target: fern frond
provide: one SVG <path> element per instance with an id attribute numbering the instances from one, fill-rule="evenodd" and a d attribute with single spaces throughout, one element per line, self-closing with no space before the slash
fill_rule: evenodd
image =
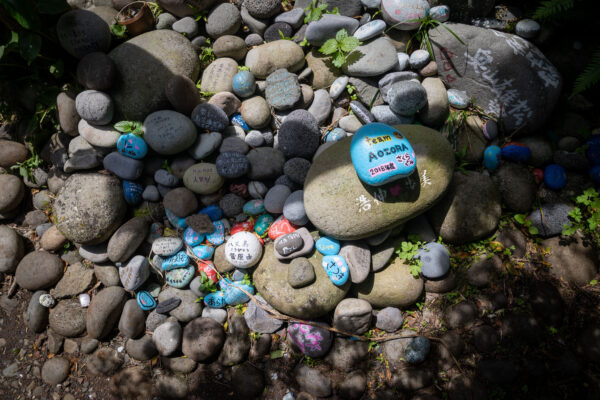
<path id="1" fill-rule="evenodd" d="M 575 0 L 548 0 L 542 2 L 534 12 L 533 19 L 541 21 L 544 21 L 561 18 L 561 13 L 573 8 Z"/>
<path id="2" fill-rule="evenodd" d="M 588 89 L 599 82 L 600 82 L 600 48 L 597 48 L 593 54 L 590 62 L 585 69 L 577 78 L 574 85 L 573 91 L 570 98 Z"/>

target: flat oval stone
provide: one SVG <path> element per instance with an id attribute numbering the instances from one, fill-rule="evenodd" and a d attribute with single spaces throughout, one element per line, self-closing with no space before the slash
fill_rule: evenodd
<path id="1" fill-rule="evenodd" d="M 137 182 L 125 180 L 123 182 L 123 189 L 125 201 L 130 205 L 137 205 L 141 203 L 143 199 L 142 200 L 142 195 L 144 191 L 143 185 Z"/>
<path id="2" fill-rule="evenodd" d="M 154 309 L 157 305 L 155 300 L 151 294 L 149 292 L 145 291 L 141 291 L 136 294 L 136 300 L 141 309 L 147 311 Z"/>
<path id="3" fill-rule="evenodd" d="M 416 169 L 416 157 L 411 145 L 401 132 L 387 125 L 378 123 L 371 123 L 360 128 L 353 137 L 351 147 L 351 154 L 352 162 L 360 179 L 367 184 L 373 186 L 379 186 L 411 175 Z"/>
<path id="4" fill-rule="evenodd" d="M 229 124 L 229 120 L 226 113 L 222 109 L 215 105 L 208 103 L 203 103 L 196 106 L 193 111 L 191 117 L 196 126 L 203 130 L 222 132 Z"/>
<path id="5" fill-rule="evenodd" d="M 192 250 L 195 256 L 203 260 L 207 260 L 211 259 L 214 253 L 214 247 L 205 245 L 201 245 L 197 246 L 194 246 Z"/>
<path id="6" fill-rule="evenodd" d="M 244 213 L 252 216 L 261 214 L 265 212 L 264 201 L 260 199 L 256 199 L 248 202 L 244 205 L 243 210 Z"/>
<path id="7" fill-rule="evenodd" d="M 190 283 L 194 276 L 195 270 L 194 266 L 187 266 L 189 267 L 173 269 L 167 272 L 165 278 L 166 282 L 171 286 L 177 288 L 182 288 L 186 286 Z"/>
<path id="8" fill-rule="evenodd" d="M 499 166 L 501 157 L 501 151 L 500 147 L 493 145 L 495 146 L 490 146 L 485 149 L 483 162 L 485 167 L 489 170 L 492 171 L 496 169 Z"/>
<path id="9" fill-rule="evenodd" d="M 91 145 L 104 148 L 112 148 L 118 144 L 119 139 L 123 136 L 120 132 L 115 130 L 113 126 L 109 125 L 92 125 L 82 118 L 78 124 L 77 129 L 80 135 Z"/>
<path id="10" fill-rule="evenodd" d="M 256 83 L 254 75 L 248 70 L 238 72 L 233 78 L 232 83 L 233 92 L 237 95 L 243 98 L 249 97 L 253 95 L 256 89 Z"/>
<path id="11" fill-rule="evenodd" d="M 223 222 L 219 220 L 220 221 L 214 221 L 213 224 L 215 228 L 215 230 L 211 233 L 206 236 L 206 240 L 210 243 L 216 246 L 218 246 L 224 243 L 225 239 L 225 226 Z"/>
<path id="12" fill-rule="evenodd" d="M 204 302 L 207 307 L 216 308 L 221 308 L 226 307 L 227 303 L 225 299 L 225 293 L 222 291 L 218 291 L 216 292 L 210 293 L 204 297 Z"/>
<path id="13" fill-rule="evenodd" d="M 352 240 L 368 237 L 393 228 L 423 213 L 441 199 L 451 181 L 454 167 L 454 153 L 448 141 L 435 130 L 421 126 L 400 124 L 399 128 L 412 145 L 418 161 L 416 171 L 410 176 L 380 187 L 375 188 L 364 185 L 357 175 L 350 157 L 351 138 L 347 138 L 333 144 L 320 155 L 311 166 L 305 182 L 304 197 L 304 204 L 308 217 L 315 227 L 325 235 L 344 240 Z"/>
<path id="14" fill-rule="evenodd" d="M 354 100 L 350 102 L 350 109 L 359 120 L 364 124 L 368 124 L 372 123 L 376 121 L 372 113 L 359 101 Z"/>
<path id="15" fill-rule="evenodd" d="M 375 37 L 381 34 L 386 29 L 386 25 L 385 21 L 381 20 L 373 20 L 361 26 L 354 32 L 353 36 L 357 38 L 360 41 L 364 41 Z"/>
<path id="16" fill-rule="evenodd" d="M 316 242 L 316 248 L 321 254 L 326 255 L 337 255 L 341 248 L 341 246 L 338 240 L 330 237 L 320 237 Z"/>
<path id="17" fill-rule="evenodd" d="M 216 192 L 224 183 L 224 179 L 218 173 L 215 165 L 210 163 L 200 163 L 191 166 L 186 171 L 183 178 L 184 185 L 192 191 L 198 194 L 211 194 Z"/>
<path id="18" fill-rule="evenodd" d="M 197 136 L 197 130 L 192 120 L 185 115 L 171 110 L 162 110 L 149 114 L 143 122 L 144 132 L 144 139 L 151 148 L 158 153 L 164 155 L 172 155 L 183 151 L 190 147 L 196 140 Z"/>
<path id="19" fill-rule="evenodd" d="M 321 264 L 324 269 L 332 282 L 337 286 L 341 286 L 345 284 L 349 277 L 349 269 L 344 258 L 338 255 L 327 255 L 329 256 L 324 256 Z"/>
<path id="20" fill-rule="evenodd" d="M 279 69 L 269 75 L 266 80 L 265 97 L 268 104 L 278 110 L 284 110 L 291 109 L 300 100 L 301 94 L 301 90 L 297 75 L 291 73 L 284 69 Z"/>
<path id="21" fill-rule="evenodd" d="M 156 312 L 160 314 L 166 314 L 176 308 L 181 304 L 181 299 L 177 297 L 171 297 L 164 301 L 161 301 L 156 308 Z"/>
<path id="22" fill-rule="evenodd" d="M 274 217 L 269 214 L 264 214 L 260 216 L 259 216 L 256 221 L 254 226 L 254 230 L 256 234 L 258 234 L 261 238 L 266 236 L 270 227 L 274 220 Z"/>
<path id="23" fill-rule="evenodd" d="M 349 81 L 349 77 L 347 76 L 341 76 L 336 79 L 331 85 L 329 91 L 329 96 L 334 100 L 338 98 L 342 93 L 346 87 Z"/>
<path id="24" fill-rule="evenodd" d="M 196 160 L 201 160 L 213 153 L 220 145 L 222 141 L 222 134 L 218 132 L 212 132 L 206 133 L 199 134 L 197 139 L 195 143 L 188 149 L 188 153 Z"/>
<path id="25" fill-rule="evenodd" d="M 274 247 L 279 254 L 283 256 L 287 256 L 301 249 L 305 242 L 297 231 L 279 237 L 276 239 Z"/>
<path id="26" fill-rule="evenodd" d="M 419 258 L 423 263 L 421 270 L 421 274 L 428 279 L 438 279 L 447 274 L 450 269 L 450 254 L 444 245 L 434 242 L 432 242 L 425 245 L 423 249 L 419 249 L 417 258 Z"/>
<path id="27" fill-rule="evenodd" d="M 196 246 L 200 244 L 204 241 L 205 238 L 205 234 L 202 234 L 195 231 L 190 227 L 189 227 L 184 231 L 184 235 L 183 238 L 185 243 L 190 246 Z"/>
<path id="28" fill-rule="evenodd" d="M 169 221 L 175 228 L 182 229 L 186 229 L 187 227 L 187 223 L 185 222 L 185 218 L 180 217 L 176 215 L 171 211 L 170 210 L 165 208 L 165 213 Z"/>
<path id="29" fill-rule="evenodd" d="M 175 269 L 186 267 L 189 263 L 189 256 L 183 251 L 181 251 L 176 254 L 163 260 L 162 267 L 163 271 L 169 271 Z"/>
<path id="30" fill-rule="evenodd" d="M 134 291 L 140 287 L 148 278 L 150 274 L 150 270 L 148 260 L 143 256 L 139 255 L 134 257 L 123 267 L 119 267 L 119 276 L 122 284 L 125 289 L 130 291 Z"/>
<path id="31" fill-rule="evenodd" d="M 145 165 L 140 161 L 124 156 L 118 152 L 113 152 L 104 157 L 103 164 L 104 168 L 116 175 L 122 179 L 133 181 L 141 177 Z"/>
<path id="32" fill-rule="evenodd" d="M 225 252 L 226 258 L 233 266 L 240 268 L 248 268 L 256 264 L 259 260 L 262 253 L 262 246 L 258 238 L 253 233 L 247 232 L 239 232 L 232 236 L 226 243 Z"/>
<path id="33" fill-rule="evenodd" d="M 138 159 L 142 159 L 146 156 L 148 151 L 148 147 L 145 141 L 140 137 L 131 133 L 120 136 L 116 143 L 118 152 L 123 155 L 131 158 Z"/>
<path id="34" fill-rule="evenodd" d="M 167 257 L 173 255 L 179 251 L 183 247 L 183 243 L 181 239 L 176 237 L 161 237 L 154 240 L 152 244 L 152 252 L 160 256 Z"/>

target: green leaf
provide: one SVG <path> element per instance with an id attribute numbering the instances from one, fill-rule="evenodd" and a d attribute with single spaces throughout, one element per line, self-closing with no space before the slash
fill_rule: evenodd
<path id="1" fill-rule="evenodd" d="M 350 52 L 360 45 L 360 41 L 355 37 L 351 36 L 352 37 L 347 37 L 341 41 L 340 47 L 343 51 L 347 53 Z"/>
<path id="2" fill-rule="evenodd" d="M 42 43 L 42 38 L 37 34 L 26 31 L 22 31 L 19 37 L 19 50 L 21 55 L 27 62 L 29 64 L 39 55 Z"/>
<path id="3" fill-rule="evenodd" d="M 319 48 L 319 52 L 324 53 L 322 54 L 328 55 L 332 54 L 338 50 L 338 44 L 336 40 L 334 39 L 329 39 Z"/>
<path id="4" fill-rule="evenodd" d="M 533 226 L 529 226 L 528 229 L 529 233 L 532 235 L 538 235 L 539 233 L 539 231 L 537 227 Z"/>
<path id="5" fill-rule="evenodd" d="M 32 3 L 28 0 L 2 0 L 1 4 L 15 21 L 25 29 L 34 30 L 39 30 L 40 21 L 39 17 L 34 8 Z"/>
<path id="6" fill-rule="evenodd" d="M 514 217 L 515 220 L 521 225 L 525 223 L 526 219 L 526 215 L 524 214 L 515 214 Z"/>
<path id="7" fill-rule="evenodd" d="M 114 128 L 118 131 L 124 133 L 128 133 L 131 131 L 133 122 L 129 121 L 121 121 L 115 124 L 114 123 Z"/>
<path id="8" fill-rule="evenodd" d="M 577 228 L 573 226 L 571 226 L 564 224 L 563 227 L 563 229 L 561 234 L 564 236 L 570 236 L 572 235 L 576 232 Z"/>
<path id="9" fill-rule="evenodd" d="M 338 42 L 342 42 L 344 39 L 348 38 L 348 32 L 344 29 L 340 29 L 336 34 L 336 38 L 335 38 Z"/>
<path id="10" fill-rule="evenodd" d="M 343 67 L 342 66 L 345 62 L 345 58 L 344 54 L 340 51 L 338 51 L 334 56 L 332 60 L 333 65 L 339 68 Z"/>
<path id="11" fill-rule="evenodd" d="M 270 353 L 270 358 L 273 359 L 277 359 L 283 357 L 284 353 L 283 350 L 275 350 Z"/>

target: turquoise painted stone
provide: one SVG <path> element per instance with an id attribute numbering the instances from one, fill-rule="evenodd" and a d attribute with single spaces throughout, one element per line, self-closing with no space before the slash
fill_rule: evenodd
<path id="1" fill-rule="evenodd" d="M 142 194 L 145 188 L 141 184 L 133 181 L 123 180 L 123 188 L 125 201 L 130 205 L 137 205 L 141 203 L 143 199 L 142 198 Z"/>
<path id="2" fill-rule="evenodd" d="M 182 288 L 186 286 L 190 283 L 194 276 L 195 270 L 194 266 L 189 266 L 184 268 L 179 268 L 168 271 L 165 278 L 166 282 L 171 286 L 177 288 Z"/>
<path id="3" fill-rule="evenodd" d="M 329 277 L 333 284 L 337 286 L 341 286 L 346 283 L 349 277 L 349 269 L 344 258 L 338 255 L 328 255 L 323 257 L 322 265 Z"/>
<path id="4" fill-rule="evenodd" d="M 211 219 L 213 221 L 217 221 L 221 219 L 223 215 L 222 209 L 219 207 L 215 205 L 211 205 L 202 209 L 199 213 L 202 213 L 208 215 Z"/>
<path id="5" fill-rule="evenodd" d="M 189 256 L 183 251 L 181 251 L 176 254 L 170 257 L 164 259 L 162 264 L 162 268 L 165 272 L 173 269 L 185 267 L 189 264 Z"/>
<path id="6" fill-rule="evenodd" d="M 444 22 L 448 21 L 450 14 L 450 9 L 448 6 L 444 5 L 439 5 L 441 6 L 436 6 L 431 8 L 429 14 L 431 18 L 439 22 Z"/>
<path id="7" fill-rule="evenodd" d="M 222 289 L 224 285 L 225 300 L 228 305 L 235 305 L 245 303 L 251 299 L 243 292 L 236 288 L 241 288 L 249 293 L 253 295 L 255 291 L 253 286 L 244 284 L 240 280 L 232 283 L 226 282 L 222 285 Z"/>
<path id="8" fill-rule="evenodd" d="M 240 113 L 235 113 L 237 114 L 232 115 L 231 119 L 231 123 L 239 126 L 246 131 L 249 131 L 250 129 L 249 125 L 244 121 Z"/>
<path id="9" fill-rule="evenodd" d="M 343 138 L 347 137 L 347 133 L 342 129 L 340 128 L 336 128 L 332 130 L 327 132 L 324 137 L 324 142 L 336 142 L 343 139 Z"/>
<path id="10" fill-rule="evenodd" d="M 136 300 L 138 304 L 142 310 L 150 310 L 154 309 L 157 305 L 156 301 L 155 300 L 151 294 L 147 291 L 141 291 L 136 294 Z"/>
<path id="11" fill-rule="evenodd" d="M 371 123 L 361 127 L 353 136 L 350 150 L 352 163 L 360 180 L 371 186 L 380 186 L 385 184 L 410 175 L 415 171 L 417 162 L 415 153 L 408 141 L 400 131 L 388 125 L 379 123 Z"/>
<path id="12" fill-rule="evenodd" d="M 117 148 L 118 152 L 125 156 L 136 159 L 141 159 L 146 156 L 148 151 L 148 147 L 146 143 L 142 138 L 131 133 L 127 134 L 121 135 L 117 142 Z"/>
<path id="13" fill-rule="evenodd" d="M 204 302 L 207 307 L 216 308 L 222 308 L 226 306 L 227 304 L 225 298 L 225 293 L 222 291 L 219 291 L 211 293 L 204 297 Z"/>
<path id="14" fill-rule="evenodd" d="M 260 237 L 265 237 L 268 233 L 269 228 L 273 222 L 274 221 L 274 217 L 272 215 L 268 214 L 264 214 L 260 216 L 259 216 L 255 223 L 254 230 Z"/>
<path id="15" fill-rule="evenodd" d="M 216 246 L 218 246 L 224 243 L 225 237 L 225 228 L 223 222 L 219 220 L 220 221 L 214 221 L 213 224 L 215 228 L 215 230 L 211 233 L 206 235 L 206 240 L 212 244 Z"/>
<path id="16" fill-rule="evenodd" d="M 179 229 L 183 229 L 187 228 L 187 223 L 185 222 L 185 218 L 182 218 L 177 216 L 169 210 L 165 208 L 165 212 L 167 217 L 169 221 L 175 228 Z"/>
<path id="17" fill-rule="evenodd" d="M 319 252 L 324 255 L 337 255 L 339 252 L 341 247 L 338 240 L 330 237 L 322 237 L 316 241 L 316 247 Z"/>
<path id="18" fill-rule="evenodd" d="M 256 199 L 248 202 L 243 206 L 243 212 L 248 215 L 252 216 L 261 214 L 265 212 L 264 200 L 260 199 Z"/>
<path id="19" fill-rule="evenodd" d="M 235 94 L 243 98 L 249 97 L 253 95 L 255 91 L 256 87 L 256 83 L 254 75 L 248 70 L 238 72 L 233 78 L 232 81 L 232 87 Z"/>
<path id="20" fill-rule="evenodd" d="M 491 171 L 495 170 L 498 166 L 500 162 L 501 158 L 501 150 L 499 146 L 492 145 L 486 148 L 484 152 L 484 165 L 487 169 Z"/>
<path id="21" fill-rule="evenodd" d="M 205 245 L 198 245 L 200 246 L 193 247 L 192 252 L 193 250 L 194 255 L 199 258 L 204 260 L 208 260 L 211 259 L 214 253 L 214 247 Z"/>
<path id="22" fill-rule="evenodd" d="M 187 227 L 185 231 L 184 230 L 183 238 L 185 243 L 190 246 L 196 246 L 200 244 L 204 241 L 205 235 L 206 234 L 201 234 L 195 231 L 190 227 Z"/>

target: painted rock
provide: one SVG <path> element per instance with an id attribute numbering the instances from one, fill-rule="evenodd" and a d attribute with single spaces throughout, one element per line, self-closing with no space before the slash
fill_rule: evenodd
<path id="1" fill-rule="evenodd" d="M 200 213 L 208 215 L 211 219 L 213 221 L 217 221 L 221 219 L 223 215 L 223 212 L 221 208 L 215 205 L 210 205 L 200 210 Z"/>
<path id="2" fill-rule="evenodd" d="M 205 261 L 203 260 L 198 262 L 198 271 L 200 274 L 204 273 L 211 280 L 216 284 L 219 280 L 216 269 L 213 262 L 211 261 Z"/>
<path id="3" fill-rule="evenodd" d="M 211 293 L 204 297 L 204 302 L 207 307 L 214 308 L 221 308 L 226 307 L 227 303 L 225 299 L 225 293 L 222 291 L 219 291 Z"/>
<path id="4" fill-rule="evenodd" d="M 328 255 L 323 257 L 322 264 L 330 279 L 336 286 L 341 286 L 347 282 L 349 275 L 349 269 L 343 257 L 338 255 Z"/>
<path id="5" fill-rule="evenodd" d="M 418 28 L 419 24 L 416 20 L 425 18 L 428 15 L 430 8 L 429 4 L 427 0 L 381 0 L 381 9 L 384 20 L 391 26 L 399 30 L 412 30 Z"/>
<path id="6" fill-rule="evenodd" d="M 426 338 L 422 336 L 418 336 L 411 339 L 404 350 L 404 357 L 407 362 L 411 364 L 419 364 L 425 361 L 426 358 L 430 351 L 430 341 Z"/>
<path id="7" fill-rule="evenodd" d="M 347 137 L 347 134 L 343 129 L 339 128 L 335 128 L 332 130 L 327 132 L 324 137 L 324 142 L 336 142 L 343 139 L 343 138 Z"/>
<path id="8" fill-rule="evenodd" d="M 245 122 L 240 113 L 234 113 L 231 118 L 231 122 L 233 125 L 237 125 L 239 126 L 246 131 L 249 131 L 250 129 L 249 125 Z"/>
<path id="9" fill-rule="evenodd" d="M 158 255 L 154 255 L 150 263 L 151 267 L 160 275 L 162 275 L 163 270 L 162 269 L 162 265 L 164 261 L 164 258 Z"/>
<path id="10" fill-rule="evenodd" d="M 232 81 L 232 85 L 234 93 L 240 97 L 245 98 L 252 96 L 254 94 L 256 87 L 256 83 L 254 75 L 248 70 L 238 72 L 233 78 Z"/>
<path id="11" fill-rule="evenodd" d="M 532 171 L 532 173 L 537 184 L 538 184 L 544 181 L 544 171 L 538 168 L 534 168 Z"/>
<path id="12" fill-rule="evenodd" d="M 128 265 L 119 268 L 119 275 L 121 283 L 126 290 L 133 291 L 137 290 L 148 278 L 150 274 L 150 270 L 148 261 L 144 256 L 138 255 L 132 258 L 127 264 Z"/>
<path id="13" fill-rule="evenodd" d="M 429 16 L 433 19 L 439 22 L 444 22 L 448 21 L 450 14 L 450 9 L 448 6 L 444 5 L 439 5 L 441 6 L 436 6 L 431 8 L 429 12 Z"/>
<path id="14" fill-rule="evenodd" d="M 332 332 L 320 327 L 295 322 L 288 325 L 288 334 L 291 341 L 301 352 L 307 356 L 315 358 L 322 357 L 329 352 L 333 340 L 333 336 Z"/>
<path id="15" fill-rule="evenodd" d="M 397 130 L 390 126 L 379 123 L 372 123 L 363 126 L 353 135 L 350 152 L 353 165 L 360 180 L 371 186 L 379 186 L 410 175 L 415 171 L 417 162 L 415 153 L 407 139 Z"/>
<path id="16" fill-rule="evenodd" d="M 259 215 L 265 212 L 264 201 L 261 199 L 254 199 L 256 200 L 251 200 L 246 203 L 243 207 L 243 212 L 248 215 L 255 216 L 255 215 Z"/>
<path id="17" fill-rule="evenodd" d="M 282 256 L 287 256 L 301 249 L 304 245 L 304 241 L 300 234 L 296 231 L 279 237 L 275 240 L 274 248 L 277 253 Z"/>
<path id="18" fill-rule="evenodd" d="M 169 221 L 175 228 L 184 230 L 187 226 L 187 223 L 185 222 L 185 218 L 177 217 L 174 213 L 169 210 L 165 208 L 165 213 Z"/>
<path id="19" fill-rule="evenodd" d="M 157 305 L 156 301 L 150 293 L 146 291 L 141 291 L 136 294 L 136 300 L 141 309 L 146 311 L 154 309 Z"/>
<path id="20" fill-rule="evenodd" d="M 136 159 L 142 159 L 146 156 L 148 151 L 148 147 L 145 141 L 140 137 L 131 133 L 127 134 L 121 135 L 117 142 L 117 148 L 118 152 L 125 156 Z"/>
<path id="21" fill-rule="evenodd" d="M 174 269 L 186 267 L 189 263 L 189 256 L 183 251 L 181 251 L 176 254 L 170 257 L 164 259 L 162 265 L 162 269 L 165 271 L 173 270 Z"/>
<path id="22" fill-rule="evenodd" d="M 142 195 L 144 188 L 142 184 L 133 181 L 123 180 L 123 189 L 125 201 L 130 205 L 136 206 L 142 202 Z"/>
<path id="23" fill-rule="evenodd" d="M 493 145 L 495 146 L 490 146 L 485 149 L 484 154 L 484 165 L 488 170 L 493 171 L 499 166 L 501 157 L 501 151 L 500 147 Z"/>
<path id="24" fill-rule="evenodd" d="M 449 89 L 447 92 L 448 100 L 449 104 L 453 107 L 459 109 L 464 109 L 469 106 L 470 100 L 468 94 L 464 91 L 456 89 Z"/>
<path id="25" fill-rule="evenodd" d="M 251 299 L 246 294 L 237 288 L 240 288 L 253 295 L 255 292 L 254 286 L 244 284 L 241 282 L 237 281 L 235 282 L 226 284 L 224 289 L 225 293 L 225 300 L 228 305 L 235 305 L 245 303 Z"/>
<path id="26" fill-rule="evenodd" d="M 507 160 L 517 162 L 526 162 L 530 159 L 531 155 L 531 151 L 525 144 L 516 142 L 512 142 L 502 146 L 501 151 L 502 157 Z"/>
<path id="27" fill-rule="evenodd" d="M 338 254 L 341 248 L 341 246 L 338 240 L 330 237 L 322 237 L 316 241 L 316 247 L 319 252 L 324 255 L 329 255 L 333 256 Z"/>
<path id="28" fill-rule="evenodd" d="M 178 307 L 181 303 L 181 299 L 177 297 L 172 297 L 160 302 L 156 308 L 156 313 L 161 314 L 166 314 Z"/>
<path id="29" fill-rule="evenodd" d="M 562 188 L 565 186 L 567 177 L 565 169 L 561 166 L 556 164 L 550 164 L 545 168 L 544 173 L 544 181 L 546 185 L 552 189 L 557 190 Z"/>
<path id="30" fill-rule="evenodd" d="M 293 259 L 300 256 L 306 256 L 313 252 L 315 242 L 313 237 L 306 227 L 303 227 L 289 234 L 281 236 L 274 241 L 274 254 L 277 259 L 282 260 L 286 260 Z M 299 242 L 301 241 L 302 245 L 298 247 L 292 246 L 289 244 L 292 242 Z M 290 252 L 290 247 L 294 247 L 294 250 Z M 292 239 L 291 241 L 286 239 Z"/>
<path id="31" fill-rule="evenodd" d="M 381 34 L 386 29 L 386 25 L 385 21 L 381 20 L 373 20 L 361 26 L 354 32 L 353 36 L 357 38 L 360 41 L 364 41 L 375 37 Z"/>
<path id="32" fill-rule="evenodd" d="M 200 245 L 193 247 L 192 250 L 195 256 L 203 260 L 206 260 L 211 259 L 214 253 L 214 247 L 205 245 Z"/>
<path id="33" fill-rule="evenodd" d="M 255 219 L 252 217 L 245 221 L 236 223 L 231 229 L 230 231 L 230 235 L 233 235 L 239 232 L 253 232 L 254 229 Z"/>
<path id="34" fill-rule="evenodd" d="M 157 255 L 167 257 L 173 255 L 183 248 L 183 243 L 181 239 L 177 237 L 160 237 L 153 241 L 152 248 L 152 252 Z"/>
<path id="35" fill-rule="evenodd" d="M 212 233 L 206 235 L 206 240 L 210 243 L 216 246 L 218 246 L 224 243 L 225 237 L 225 227 L 222 221 L 218 220 L 213 222 L 215 229 Z"/>
<path id="36" fill-rule="evenodd" d="M 600 183 L 600 165 L 599 165 L 592 167 L 589 171 L 590 178 L 596 182 L 596 183 Z"/>
<path id="37" fill-rule="evenodd" d="M 254 231 L 262 238 L 266 236 L 270 227 L 274 220 L 273 216 L 269 214 L 263 214 L 257 218 L 254 228 Z"/>
<path id="38" fill-rule="evenodd" d="M 205 234 L 202 234 L 195 231 L 190 227 L 187 227 L 185 231 L 184 230 L 183 238 L 185 243 L 190 246 L 197 246 L 203 242 L 205 238 Z"/>
<path id="39" fill-rule="evenodd" d="M 236 267 L 241 268 L 248 268 L 256 264 L 259 260 L 262 253 L 262 246 L 258 238 L 255 234 L 248 232 L 238 232 L 227 241 L 225 249 L 225 254 L 227 261 Z"/>
<path id="40" fill-rule="evenodd" d="M 273 222 L 268 230 L 268 235 L 271 240 L 275 240 L 280 236 L 290 233 L 296 230 L 296 228 L 282 215 Z"/>
<path id="41" fill-rule="evenodd" d="M 195 269 L 192 265 L 187 267 L 174 269 L 167 272 L 165 278 L 166 282 L 171 286 L 177 288 L 182 288 L 186 286 L 190 283 L 194 276 L 195 272 Z"/>

